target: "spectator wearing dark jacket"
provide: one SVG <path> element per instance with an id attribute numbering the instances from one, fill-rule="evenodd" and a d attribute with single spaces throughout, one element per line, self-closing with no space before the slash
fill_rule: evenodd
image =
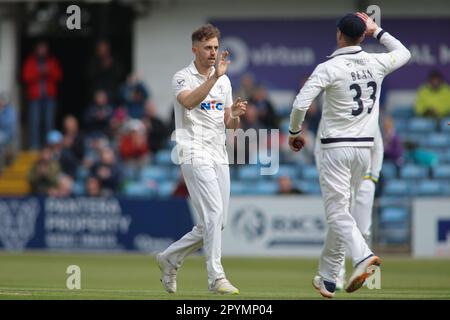
<path id="1" fill-rule="evenodd" d="M 89 136 L 97 136 L 101 135 L 110 137 L 110 121 L 112 117 L 113 113 L 113 109 L 108 101 L 108 97 L 105 91 L 100 90 L 95 93 L 94 100 L 94 104 L 91 105 L 86 112 L 85 117 L 85 125 Z"/>
<path id="2" fill-rule="evenodd" d="M 111 195 L 120 191 L 122 175 L 121 167 L 118 164 L 114 152 L 111 148 L 107 147 L 102 150 L 101 154 L 101 158 L 99 162 L 95 163 L 91 169 L 91 175 L 99 180 L 102 192 L 106 194 Z"/>
<path id="3" fill-rule="evenodd" d="M 150 152 L 155 155 L 159 150 L 163 148 L 165 144 L 168 137 L 168 129 L 163 121 L 157 116 L 156 111 L 156 107 L 152 101 L 147 101 L 145 108 L 145 112 L 144 123 L 147 129 L 147 140 Z"/>
<path id="4" fill-rule="evenodd" d="M 62 79 L 62 71 L 59 63 L 57 59 L 49 54 L 48 44 L 44 42 L 40 42 L 36 47 L 35 51 L 25 60 L 22 71 L 22 77 L 27 89 L 27 94 L 29 102 L 30 143 L 32 149 L 39 149 L 46 134 L 54 128 L 55 114 L 55 108 L 57 93 L 57 85 Z M 45 129 L 42 133 L 40 127 L 41 122 L 45 124 Z"/>

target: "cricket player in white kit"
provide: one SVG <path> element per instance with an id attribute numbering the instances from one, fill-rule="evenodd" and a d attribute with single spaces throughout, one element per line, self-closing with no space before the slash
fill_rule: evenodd
<path id="1" fill-rule="evenodd" d="M 295 99 L 291 113 L 289 145 L 293 151 L 298 152 L 306 142 L 301 135 L 301 125 L 312 101 L 323 91 L 324 99 L 320 133 L 321 145 L 319 153 L 319 176 L 328 227 L 325 243 L 320 259 L 318 274 L 313 280 L 313 285 L 323 297 L 331 298 L 335 295 L 336 282 L 345 257 L 345 250 L 349 249 L 354 269 L 346 287 L 346 292 L 352 292 L 360 288 L 373 270 L 371 266 L 381 265 L 381 259 L 373 254 L 367 244 L 350 211 L 352 194 L 357 194 L 364 176 L 368 169 L 375 135 L 378 127 L 379 109 L 378 109 L 381 84 L 386 75 L 405 64 L 410 58 L 410 52 L 394 37 L 377 26 L 375 22 L 364 13 L 345 15 L 338 23 L 336 36 L 338 48 L 326 62 L 318 65 Z M 388 49 L 388 53 L 369 54 L 363 51 L 359 45 L 364 39 L 365 35 L 375 37 Z"/>
<path id="2" fill-rule="evenodd" d="M 227 60 L 228 52 L 222 52 L 217 64 L 220 31 L 208 23 L 192 33 L 192 50 L 196 59 L 188 66 L 175 74 L 172 81 L 172 86 L 175 102 L 176 139 L 181 168 L 191 199 L 193 206 L 199 217 L 199 222 L 192 230 L 170 246 L 163 252 L 157 255 L 157 262 L 162 272 L 161 281 L 167 292 L 172 293 L 176 292 L 176 275 L 184 260 L 188 255 L 203 247 L 206 258 L 208 277 L 208 287 L 211 292 L 221 294 L 239 294 L 239 290 L 227 280 L 221 262 L 221 242 L 222 230 L 226 223 L 230 191 L 230 180 L 227 151 L 225 145 L 225 128 L 236 129 L 239 125 L 239 117 L 245 113 L 247 102 L 237 99 L 233 104 L 231 82 L 225 74 L 229 63 Z"/>
<path id="3" fill-rule="evenodd" d="M 355 221 L 358 228 L 361 232 L 365 240 L 369 242 L 371 238 L 372 214 L 374 200 L 376 188 L 382 166 L 384 151 L 383 142 L 380 129 L 378 125 L 374 139 L 374 144 L 371 150 L 371 155 L 368 169 L 364 177 L 360 187 L 356 195 L 352 193 L 351 202 L 351 208 L 350 212 Z M 345 259 L 344 259 L 336 281 L 336 290 L 343 290 L 345 283 Z M 316 138 L 314 151 L 316 160 L 317 169 L 319 170 L 320 166 L 320 160 L 319 153 L 321 146 L 321 142 L 318 134 Z M 318 131 L 320 131 L 320 123 L 319 127 Z"/>

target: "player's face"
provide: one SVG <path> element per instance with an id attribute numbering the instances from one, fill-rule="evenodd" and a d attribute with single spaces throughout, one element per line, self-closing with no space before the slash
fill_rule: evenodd
<path id="1" fill-rule="evenodd" d="M 211 39 L 195 43 L 193 47 L 193 51 L 196 57 L 196 61 L 201 64 L 202 67 L 208 68 L 214 66 L 217 58 L 218 53 L 219 43 L 217 38 L 213 38 Z"/>

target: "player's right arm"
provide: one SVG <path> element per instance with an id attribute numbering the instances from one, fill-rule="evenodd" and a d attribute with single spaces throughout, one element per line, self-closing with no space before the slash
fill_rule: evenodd
<path id="1" fill-rule="evenodd" d="M 211 90 L 219 78 L 226 73 L 227 67 L 230 62 L 225 60 L 229 54 L 226 50 L 225 52 L 222 52 L 218 65 L 216 67 L 215 71 L 206 81 L 196 88 L 192 90 L 188 89 L 187 79 L 184 79 L 183 75 L 178 73 L 173 77 L 172 85 L 175 91 L 175 95 L 178 102 L 184 107 L 189 110 L 196 108 L 201 102 L 205 100 Z M 183 84 L 186 85 L 184 88 Z"/>
<path id="2" fill-rule="evenodd" d="M 378 40 L 379 40 L 382 45 L 384 45 L 389 52 L 387 53 L 378 54 L 374 55 L 376 59 L 380 62 L 384 76 L 388 74 L 399 68 L 407 63 L 411 57 L 411 53 L 401 42 L 391 35 L 379 27 L 367 14 L 360 12 L 356 13 L 366 24 L 366 36 L 372 36 Z"/>

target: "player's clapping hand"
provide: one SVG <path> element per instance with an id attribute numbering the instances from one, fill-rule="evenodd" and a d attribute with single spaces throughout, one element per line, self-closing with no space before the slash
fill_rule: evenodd
<path id="1" fill-rule="evenodd" d="M 229 55 L 229 53 L 228 51 L 224 51 L 220 54 L 220 58 L 217 63 L 215 71 L 215 77 L 218 78 L 226 73 L 228 66 L 230 63 L 230 61 L 226 59 Z"/>
<path id="2" fill-rule="evenodd" d="M 295 137 L 289 137 L 289 141 L 288 142 L 290 147 L 292 151 L 297 152 L 298 152 L 302 149 L 305 144 L 305 138 L 302 136 L 299 136 Z"/>
<path id="3" fill-rule="evenodd" d="M 362 12 L 357 12 L 356 15 L 364 21 L 366 25 L 366 36 L 373 36 L 374 32 L 378 29 L 378 25 L 375 23 L 373 19 L 369 17 L 366 13 Z"/>
<path id="4" fill-rule="evenodd" d="M 238 97 L 231 107 L 231 112 L 233 117 L 235 118 L 245 114 L 246 111 L 247 101 L 242 101 L 240 97 Z"/>

